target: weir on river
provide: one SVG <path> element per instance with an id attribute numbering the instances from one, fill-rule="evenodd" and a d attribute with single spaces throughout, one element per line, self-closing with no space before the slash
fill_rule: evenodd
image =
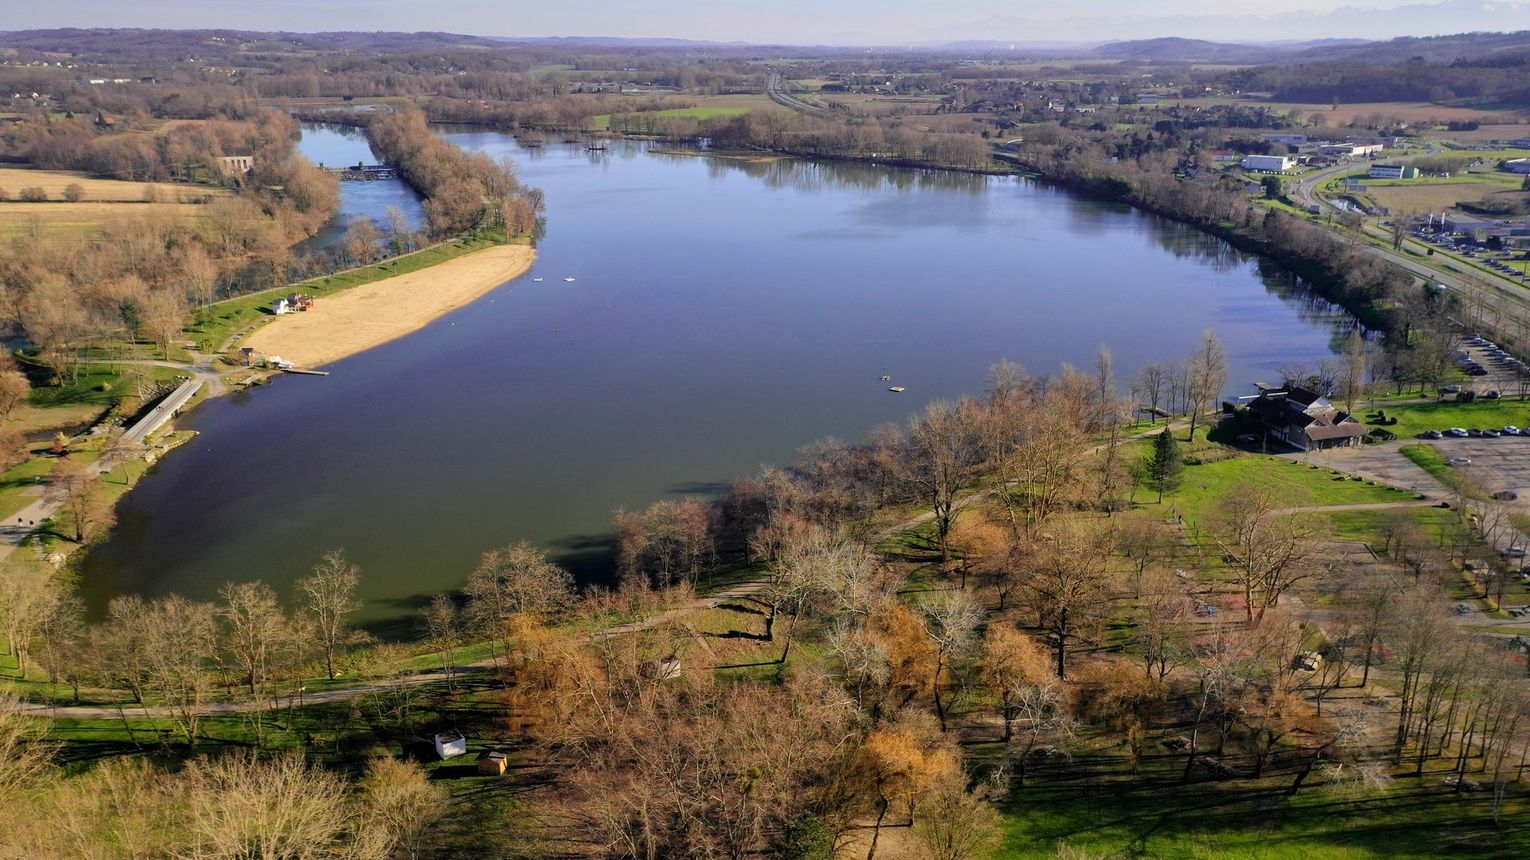
<path id="1" fill-rule="evenodd" d="M 398 172 L 393 166 L 384 164 L 358 164 L 338 167 L 325 165 L 321 163 L 320 168 L 336 176 L 340 181 L 369 181 L 386 180 L 398 178 Z"/>

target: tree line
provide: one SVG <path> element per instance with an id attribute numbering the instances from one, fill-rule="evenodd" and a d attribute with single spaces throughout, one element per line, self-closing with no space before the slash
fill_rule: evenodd
<path id="1" fill-rule="evenodd" d="M 367 136 L 380 156 L 399 170 L 401 176 L 425 198 L 425 212 L 430 231 L 435 235 L 457 234 L 481 224 L 492 208 L 499 214 L 510 236 L 530 234 L 544 206 L 540 190 L 523 187 L 517 178 L 514 163 L 508 159 L 497 161 L 482 153 L 469 153 L 432 131 L 423 110 L 410 104 L 371 116 L 367 124 Z"/>

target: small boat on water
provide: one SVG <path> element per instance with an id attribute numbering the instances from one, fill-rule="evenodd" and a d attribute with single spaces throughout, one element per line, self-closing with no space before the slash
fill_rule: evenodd
<path id="1" fill-rule="evenodd" d="M 545 278 L 539 277 L 537 277 L 532 280 L 535 282 L 543 282 Z"/>
<path id="2" fill-rule="evenodd" d="M 905 392 L 906 388 L 902 386 L 891 386 L 888 390 L 894 393 L 900 393 Z"/>
<path id="3" fill-rule="evenodd" d="M 888 374 L 883 374 L 881 377 L 881 381 L 892 381 L 892 376 Z"/>
<path id="4" fill-rule="evenodd" d="M 565 277 L 562 281 L 570 283 L 575 282 L 576 279 L 573 277 Z"/>

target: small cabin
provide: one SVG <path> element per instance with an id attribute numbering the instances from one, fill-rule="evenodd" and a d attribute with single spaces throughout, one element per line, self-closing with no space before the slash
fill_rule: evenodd
<path id="1" fill-rule="evenodd" d="M 434 746 L 439 757 L 443 760 L 466 754 L 467 750 L 467 742 L 465 736 L 457 731 L 449 731 L 434 735 Z"/>
<path id="2" fill-rule="evenodd" d="M 480 774 L 487 775 L 503 775 L 506 771 L 508 763 L 508 755 L 500 750 L 491 750 L 481 753 L 477 758 L 477 769 Z"/>

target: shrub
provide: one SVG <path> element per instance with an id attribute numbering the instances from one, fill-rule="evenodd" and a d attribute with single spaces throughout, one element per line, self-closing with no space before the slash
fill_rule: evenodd
<path id="1" fill-rule="evenodd" d="M 84 198 L 84 189 L 82 185 L 78 183 L 70 183 L 64 190 L 63 195 L 65 200 L 71 202 L 78 202 Z"/>
<path id="2" fill-rule="evenodd" d="M 22 188 L 20 192 L 20 200 L 24 202 L 43 202 L 48 199 L 46 191 L 42 187 L 33 186 Z"/>

